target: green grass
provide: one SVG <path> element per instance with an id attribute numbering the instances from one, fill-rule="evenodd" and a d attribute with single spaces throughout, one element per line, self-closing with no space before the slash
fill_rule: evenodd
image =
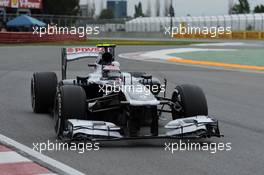
<path id="1" fill-rule="evenodd" d="M 105 39 L 101 40 L 91 39 L 90 40 L 84 41 L 78 41 L 60 42 L 46 42 L 40 43 L 16 44 L 0 44 L 0 46 L 9 46 L 16 45 L 14 46 L 34 45 L 75 45 L 94 45 L 98 44 L 107 43 L 119 45 L 123 45 L 134 46 L 141 45 L 154 46 L 169 45 L 173 46 L 174 45 L 188 45 L 193 44 L 206 43 L 204 42 L 185 41 L 164 41 L 146 40 L 109 40 Z"/>

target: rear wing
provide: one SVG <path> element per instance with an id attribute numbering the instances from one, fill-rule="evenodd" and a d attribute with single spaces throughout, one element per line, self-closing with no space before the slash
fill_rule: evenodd
<path id="1" fill-rule="evenodd" d="M 62 64 L 61 68 L 62 74 L 62 80 L 66 79 L 67 65 L 68 62 L 77 60 L 85 58 L 96 58 L 98 57 L 100 53 L 104 52 L 104 48 L 102 47 L 73 47 L 71 48 L 62 48 L 61 52 L 62 60 Z"/>

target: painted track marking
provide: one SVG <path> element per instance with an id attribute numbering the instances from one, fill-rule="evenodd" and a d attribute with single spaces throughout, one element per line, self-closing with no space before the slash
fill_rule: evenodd
<path id="1" fill-rule="evenodd" d="M 175 58 L 168 58 L 167 60 L 171 62 L 183 63 L 187 64 L 202 65 L 209 66 L 222 67 L 229 68 L 244 69 L 251 70 L 264 71 L 264 66 L 253 66 L 249 65 L 233 64 L 219 62 L 209 61 L 203 61 L 191 60 Z"/>

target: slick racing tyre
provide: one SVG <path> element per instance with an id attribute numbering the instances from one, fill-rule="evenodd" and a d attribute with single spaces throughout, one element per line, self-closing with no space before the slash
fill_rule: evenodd
<path id="1" fill-rule="evenodd" d="M 172 107 L 172 116 L 173 120 L 180 118 L 190 117 L 199 115 L 203 115 L 207 116 L 208 114 L 208 110 L 206 97 L 205 97 L 204 93 L 200 87 L 192 85 L 184 84 L 185 85 L 180 85 L 176 87 L 172 95 L 172 100 L 174 103 L 174 107 Z"/>
<path id="2" fill-rule="evenodd" d="M 31 81 L 31 102 L 33 110 L 36 113 L 47 113 L 53 107 L 55 94 L 56 94 L 57 81 L 57 77 L 55 73 L 53 72 L 37 72 L 35 73 L 34 73 L 32 78 Z"/>
<path id="3" fill-rule="evenodd" d="M 86 117 L 86 94 L 84 90 L 81 86 L 65 85 L 60 87 L 58 92 L 57 93 L 55 101 L 54 110 L 54 114 L 53 112 L 55 123 L 55 130 L 57 137 L 61 136 L 65 128 L 65 126 L 67 119 L 85 119 Z"/>

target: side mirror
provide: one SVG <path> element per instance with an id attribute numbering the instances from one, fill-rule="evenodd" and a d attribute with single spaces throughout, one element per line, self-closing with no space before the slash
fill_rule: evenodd
<path id="1" fill-rule="evenodd" d="M 142 75 L 141 74 L 141 78 L 146 79 L 147 80 L 152 79 L 152 75 L 146 74 Z"/>
<path id="2" fill-rule="evenodd" d="M 152 85 L 152 75 L 148 74 L 143 74 L 145 75 L 141 75 L 141 78 L 143 78 L 142 81 L 143 84 L 148 84 L 150 82 Z"/>
<path id="3" fill-rule="evenodd" d="M 91 67 L 96 68 L 96 64 L 88 64 L 88 67 Z"/>

